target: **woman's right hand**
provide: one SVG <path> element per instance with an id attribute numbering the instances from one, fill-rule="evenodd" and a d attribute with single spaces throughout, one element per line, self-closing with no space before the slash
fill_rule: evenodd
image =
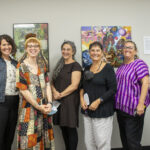
<path id="1" fill-rule="evenodd" d="M 58 91 L 54 91 L 53 94 L 55 100 L 61 99 L 61 95 Z"/>
<path id="2" fill-rule="evenodd" d="M 83 110 L 84 110 L 88 109 L 87 102 L 86 104 L 85 100 L 82 100 L 81 102 L 81 106 Z"/>
<path id="3" fill-rule="evenodd" d="M 48 114 L 49 112 L 49 108 L 48 110 L 46 105 L 41 105 L 40 104 L 39 109 L 43 114 Z"/>

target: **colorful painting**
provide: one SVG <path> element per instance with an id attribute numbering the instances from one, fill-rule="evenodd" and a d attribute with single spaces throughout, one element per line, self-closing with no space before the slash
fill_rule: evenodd
<path id="1" fill-rule="evenodd" d="M 13 27 L 13 33 L 15 42 L 17 46 L 17 48 L 16 59 L 19 60 L 24 53 L 24 47 L 25 39 L 25 35 L 29 33 L 34 33 L 36 34 L 38 39 L 40 40 L 41 44 L 41 49 L 43 54 L 49 63 L 48 59 L 49 61 L 49 57 L 48 40 L 48 23 L 31 23 L 27 24 L 27 23 L 25 24 L 14 24 Z"/>
<path id="2" fill-rule="evenodd" d="M 105 57 L 110 64 L 115 67 L 119 67 L 122 64 L 123 60 L 123 56 L 122 51 L 125 40 L 130 40 L 131 38 L 131 27 L 129 26 L 82 26 L 81 29 L 82 50 L 82 63 L 83 67 L 85 67 L 91 64 L 92 62 L 89 55 L 89 49 L 88 49 L 90 44 L 95 41 L 99 41 L 103 46 L 103 49 Z"/>

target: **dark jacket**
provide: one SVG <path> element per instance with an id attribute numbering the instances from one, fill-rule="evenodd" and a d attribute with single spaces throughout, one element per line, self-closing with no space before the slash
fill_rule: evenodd
<path id="1" fill-rule="evenodd" d="M 0 103 L 3 102 L 5 102 L 5 94 L 6 82 L 7 72 L 6 63 L 2 57 L 0 57 Z M 16 68 L 17 64 L 17 61 L 11 58 L 11 62 Z"/>

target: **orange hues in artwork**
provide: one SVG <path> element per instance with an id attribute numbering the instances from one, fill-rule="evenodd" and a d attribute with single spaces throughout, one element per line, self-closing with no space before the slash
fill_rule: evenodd
<path id="1" fill-rule="evenodd" d="M 49 135 L 49 140 L 54 140 L 54 136 L 53 129 L 49 129 L 48 131 Z"/>
<path id="2" fill-rule="evenodd" d="M 19 82 L 17 82 L 16 85 L 16 87 L 20 89 L 21 90 L 26 90 L 27 89 L 27 85 L 23 84 Z"/>
<path id="3" fill-rule="evenodd" d="M 21 67 L 20 66 L 20 63 L 18 63 L 16 67 L 17 68 Z"/>
<path id="4" fill-rule="evenodd" d="M 28 148 L 30 148 L 36 145 L 37 143 L 37 134 L 31 134 L 33 135 L 29 135 L 28 138 Z"/>
<path id="5" fill-rule="evenodd" d="M 40 142 L 40 150 L 44 150 L 44 148 L 43 137 Z"/>
<path id="6" fill-rule="evenodd" d="M 44 72 L 46 72 L 47 71 L 46 64 L 44 67 Z"/>
<path id="7" fill-rule="evenodd" d="M 43 118 L 47 118 L 47 115 L 45 114 L 43 114 Z"/>
<path id="8" fill-rule="evenodd" d="M 25 77 L 28 85 L 31 84 L 29 74 L 29 72 L 25 72 L 27 73 L 24 73 L 24 77 Z"/>
<path id="9" fill-rule="evenodd" d="M 38 71 L 37 75 L 40 75 L 41 73 L 40 67 L 39 69 L 38 67 Z"/>
<path id="10" fill-rule="evenodd" d="M 39 98 L 37 98 L 36 102 L 37 100 L 37 103 L 40 103 L 41 99 Z"/>
<path id="11" fill-rule="evenodd" d="M 26 100 L 23 100 L 22 103 L 22 108 L 25 108 L 26 102 L 27 104 Z"/>
<path id="12" fill-rule="evenodd" d="M 30 118 L 30 114 L 31 108 L 26 108 L 26 112 L 24 120 L 24 122 L 29 122 Z"/>

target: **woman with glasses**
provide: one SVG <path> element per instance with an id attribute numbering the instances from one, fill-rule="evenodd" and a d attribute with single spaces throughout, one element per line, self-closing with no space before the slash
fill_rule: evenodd
<path id="1" fill-rule="evenodd" d="M 16 88 L 16 71 L 17 61 L 16 61 L 11 57 L 15 55 L 16 51 L 16 46 L 12 38 L 8 35 L 1 35 L 0 38 L 0 150 L 11 150 L 11 147 L 13 140 L 15 132 L 15 130 L 17 122 L 18 110 L 19 98 L 19 94 L 17 89 Z"/>
<path id="2" fill-rule="evenodd" d="M 50 85 L 47 68 L 46 69 L 47 63 L 42 54 L 40 48 L 41 50 L 41 45 L 39 40 L 37 39 L 35 34 L 29 34 L 26 36 L 25 47 L 25 53 L 24 55 L 19 62 L 17 66 L 17 75 L 16 84 L 19 89 L 22 96 L 22 100 L 20 106 L 18 122 L 17 143 L 17 149 L 20 150 L 30 149 L 31 150 L 53 150 L 55 149 L 54 144 L 54 138 L 53 133 L 51 116 L 47 114 L 51 112 L 52 104 L 52 97 Z M 41 55 L 39 60 L 39 54 Z"/>
<path id="3" fill-rule="evenodd" d="M 114 98 L 116 90 L 116 79 L 113 67 L 109 64 L 104 61 L 103 56 L 103 49 L 102 45 L 98 42 L 94 42 L 90 44 L 89 49 L 90 58 L 92 59 L 92 64 L 84 69 L 84 77 L 81 90 L 80 91 L 80 98 L 83 116 L 84 122 L 85 143 L 86 147 L 87 150 L 110 150 L 111 148 L 111 139 L 113 124 L 114 104 L 115 100 Z"/>
<path id="4" fill-rule="evenodd" d="M 136 59 L 137 57 L 137 49 L 136 44 L 132 41 L 126 41 L 124 45 L 123 52 L 124 58 L 124 62 L 118 69 L 116 73 L 117 83 L 117 90 L 116 97 L 115 106 L 117 110 L 117 117 L 119 125 L 121 139 L 124 150 L 141 150 L 142 148 L 140 143 L 141 141 L 143 129 L 145 112 L 146 107 L 148 106 L 150 102 L 149 98 L 148 89 L 149 72 L 148 67 L 144 61 L 140 59 Z"/>
<path id="5" fill-rule="evenodd" d="M 80 99 L 79 98 L 79 89 L 78 89 L 81 77 L 81 71 L 82 69 L 78 62 L 76 62 L 74 57 L 76 53 L 76 47 L 73 41 L 65 41 L 61 46 L 61 52 L 62 56 L 60 60 L 58 62 L 54 70 L 53 77 L 53 81 L 52 87 L 53 95 L 55 100 L 61 103 L 58 109 L 58 112 L 53 116 L 53 120 L 55 125 L 59 125 L 62 132 L 63 137 L 65 144 L 66 150 L 77 150 L 78 138 L 77 128 L 79 123 L 78 116 Z"/>

